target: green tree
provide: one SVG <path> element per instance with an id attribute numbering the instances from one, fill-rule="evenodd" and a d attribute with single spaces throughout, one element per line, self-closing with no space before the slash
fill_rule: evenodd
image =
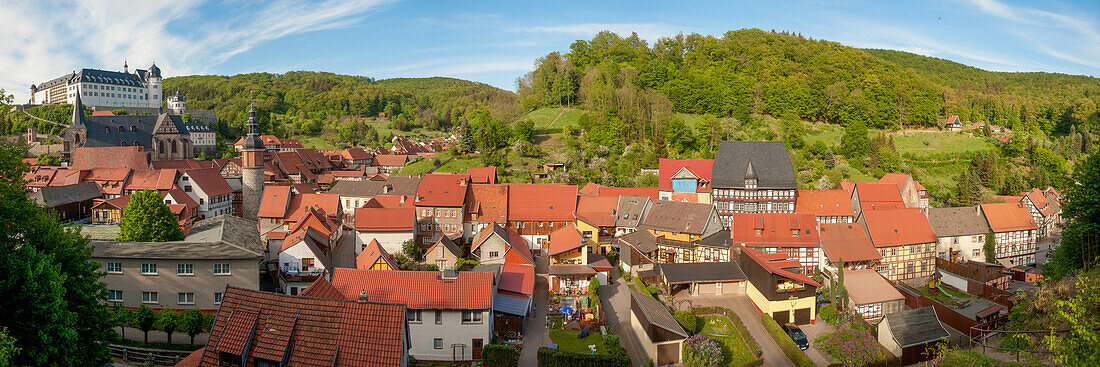
<path id="1" fill-rule="evenodd" d="M 167 341 L 170 345 L 172 342 L 172 336 L 179 326 L 180 316 L 178 312 L 167 307 L 165 307 L 158 312 L 156 318 L 155 328 L 166 333 L 167 335 Z"/>
<path id="2" fill-rule="evenodd" d="M 968 170 L 963 170 L 957 178 L 956 187 L 956 196 L 955 198 L 956 204 L 961 206 L 974 205 L 980 201 L 980 183 L 973 179 L 972 178 Z"/>
<path id="3" fill-rule="evenodd" d="M 1100 241 L 1095 233 L 1100 233 L 1100 155 L 1090 155 L 1086 160 L 1076 166 L 1071 186 L 1066 190 L 1066 199 L 1063 208 L 1064 227 L 1061 243 L 1052 251 L 1050 263 L 1042 270 L 1045 276 L 1057 279 L 1074 271 L 1095 265 L 1100 255 Z"/>
<path id="4" fill-rule="evenodd" d="M 15 341 L 9 334 L 6 328 L 0 328 L 0 367 L 6 367 L 11 366 L 11 362 L 15 355 L 19 353 L 20 349 L 15 345 Z M 3 90 L 0 90 L 0 94 L 2 94 Z"/>
<path id="5" fill-rule="evenodd" d="M 857 159 L 862 157 L 869 153 L 870 149 L 870 140 L 867 134 L 868 133 L 866 125 L 861 121 L 857 121 L 848 125 L 845 129 L 845 133 L 842 137 L 841 142 L 841 147 L 846 157 L 850 159 Z"/>
<path id="6" fill-rule="evenodd" d="M 519 141 L 533 142 L 534 134 L 534 123 L 529 119 L 522 119 L 515 122 L 513 130 L 514 134 L 514 138 Z"/>
<path id="7" fill-rule="evenodd" d="M 118 241 L 153 242 L 178 241 L 184 238 L 182 231 L 175 216 L 163 201 L 161 197 L 157 192 L 150 190 L 142 190 L 131 195 L 131 199 L 123 211 L 124 215 L 119 227 Z"/>
<path id="8" fill-rule="evenodd" d="M 153 329 L 157 322 L 157 315 L 152 309 L 145 305 L 140 305 L 134 315 L 134 323 L 136 327 L 144 333 L 144 342 L 148 344 L 148 332 Z"/>
<path id="9" fill-rule="evenodd" d="M 36 160 L 36 163 L 41 166 L 54 166 L 59 164 L 58 159 L 47 153 L 43 153 L 39 155 Z"/>
<path id="10" fill-rule="evenodd" d="M 419 262 L 423 260 L 423 254 L 419 245 L 415 240 L 410 240 L 403 245 L 402 249 L 402 253 L 409 259 L 414 262 Z"/>
<path id="11" fill-rule="evenodd" d="M 997 263 L 996 256 L 996 240 L 995 235 L 991 230 L 986 234 L 983 247 L 983 251 L 985 255 L 985 262 L 995 264 Z"/>
<path id="12" fill-rule="evenodd" d="M 122 330 L 121 336 L 125 339 L 125 332 L 126 328 L 132 326 L 134 313 L 120 304 L 115 304 L 111 309 L 113 319 L 115 325 L 122 326 L 121 330 Z"/>
<path id="13" fill-rule="evenodd" d="M 99 280 L 98 264 L 90 260 L 92 250 L 86 237 L 58 223 L 57 217 L 27 198 L 29 193 L 22 178 L 27 169 L 22 160 L 28 148 L 21 144 L 0 144 L 0 219 L 0 265 L 0 307 L 5 313 L 0 319 L 0 328 L 5 328 L 14 348 L 19 348 L 19 353 L 9 354 L 13 366 L 68 366 L 101 365 L 108 361 L 107 340 L 111 339 L 113 324 L 109 309 L 101 303 L 106 297 L 106 288 Z"/>
<path id="14" fill-rule="evenodd" d="M 1073 279 L 1075 291 L 1064 296 L 1050 299 L 1052 304 L 1049 310 L 1053 319 L 1059 321 L 1054 325 L 1063 326 L 1070 331 L 1060 335 L 1053 334 L 1045 336 L 1046 345 L 1053 353 L 1052 358 L 1053 362 L 1068 366 L 1095 366 L 1100 365 L 1100 335 L 1098 331 L 1100 327 L 1100 318 L 1097 314 L 1100 309 L 1100 283 L 1095 275 L 1086 275 Z"/>

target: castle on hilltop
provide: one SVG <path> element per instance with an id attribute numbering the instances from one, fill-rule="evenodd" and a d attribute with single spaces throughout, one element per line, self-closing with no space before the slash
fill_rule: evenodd
<path id="1" fill-rule="evenodd" d="M 53 79 L 44 83 L 30 86 L 30 104 L 73 104 L 79 95 L 83 103 L 90 107 L 141 107 L 160 108 L 163 95 L 161 70 L 153 63 L 148 70 L 136 69 L 132 74 L 128 70 L 128 64 L 124 62 L 122 72 L 86 68 Z"/>

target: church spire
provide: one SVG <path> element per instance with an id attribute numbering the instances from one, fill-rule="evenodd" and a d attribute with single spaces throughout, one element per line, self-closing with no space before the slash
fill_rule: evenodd
<path id="1" fill-rule="evenodd" d="M 255 110 L 252 102 L 251 91 L 250 94 L 250 102 L 249 115 L 246 126 L 247 126 L 247 133 L 243 143 L 243 149 L 248 150 L 253 149 L 262 150 L 266 148 L 258 135 L 258 130 Z"/>
<path id="2" fill-rule="evenodd" d="M 252 97 L 252 93 L 250 90 L 250 108 L 248 113 L 249 115 L 247 123 L 248 133 L 249 136 L 254 136 L 257 134 L 256 129 L 257 131 L 257 126 L 255 118 L 256 118 Z"/>
<path id="3" fill-rule="evenodd" d="M 70 128 L 85 128 L 85 118 L 83 109 L 83 105 L 80 98 L 80 93 L 76 93 L 76 98 L 73 104 L 72 120 L 71 121 Z"/>

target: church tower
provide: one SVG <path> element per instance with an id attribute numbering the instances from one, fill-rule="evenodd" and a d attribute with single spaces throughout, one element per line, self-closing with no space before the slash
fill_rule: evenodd
<path id="1" fill-rule="evenodd" d="M 79 147 L 83 147 L 87 139 L 87 127 L 85 123 L 84 109 L 80 97 L 80 93 L 77 93 L 75 98 L 70 126 L 66 130 L 63 140 L 63 156 L 66 160 L 70 160 L 72 151 Z"/>
<path id="2" fill-rule="evenodd" d="M 256 220 L 264 189 L 264 157 L 266 149 L 257 132 L 257 123 L 254 109 L 250 106 L 247 124 L 248 133 L 243 142 L 241 157 L 242 161 L 242 212 L 242 216 L 247 219 Z"/>

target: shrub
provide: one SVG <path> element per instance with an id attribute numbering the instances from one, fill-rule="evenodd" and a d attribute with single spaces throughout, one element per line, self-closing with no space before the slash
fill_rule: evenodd
<path id="1" fill-rule="evenodd" d="M 815 365 L 784 331 L 776 321 L 769 314 L 761 314 L 761 322 L 765 328 L 787 356 L 796 366 L 803 367 L 810 367 Z"/>
<path id="2" fill-rule="evenodd" d="M 625 355 L 619 356 L 592 354 L 583 354 L 553 349 L 546 347 L 540 347 L 537 353 L 538 367 L 631 367 L 631 360 Z"/>
<path id="3" fill-rule="evenodd" d="M 659 294 L 659 290 L 656 286 L 650 285 L 646 287 L 646 291 L 656 299 L 658 292 Z"/>
<path id="4" fill-rule="evenodd" d="M 848 328 L 844 328 L 835 332 L 820 344 L 821 350 L 847 366 L 860 367 L 870 365 L 877 361 L 882 357 L 876 341 L 870 332 Z"/>
<path id="5" fill-rule="evenodd" d="M 490 344 L 485 346 L 482 352 L 483 364 L 490 367 L 508 367 L 517 366 L 520 353 L 519 348 L 510 345 Z"/>
<path id="6" fill-rule="evenodd" d="M 835 322 L 836 316 L 836 311 L 834 307 L 830 305 L 820 306 L 818 313 L 824 321 L 831 323 Z"/>
<path id="7" fill-rule="evenodd" d="M 683 362 L 685 366 L 692 367 L 717 366 L 723 364 L 724 360 L 721 348 L 716 341 L 702 335 L 694 335 L 685 340 L 683 350 Z"/>
<path id="8" fill-rule="evenodd" d="M 677 311 L 673 315 L 677 322 L 690 334 L 696 334 L 698 331 L 698 318 L 692 313 L 688 311 Z"/>

